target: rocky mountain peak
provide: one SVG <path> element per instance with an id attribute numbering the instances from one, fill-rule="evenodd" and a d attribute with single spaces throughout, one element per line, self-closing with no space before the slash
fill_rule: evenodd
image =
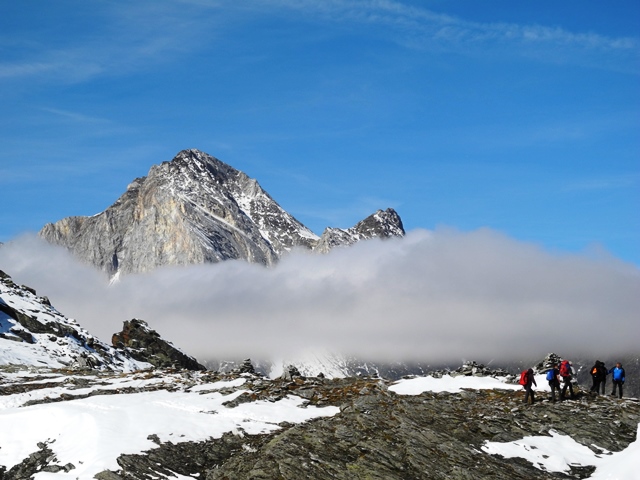
<path id="1" fill-rule="evenodd" d="M 404 232 L 400 218 L 392 209 L 380 210 L 349 230 L 327 229 L 321 239 L 286 211 L 252 178 L 212 156 L 196 149 L 180 151 L 173 159 L 151 167 L 147 176 L 133 180 L 118 200 L 104 211 L 91 217 L 70 217 L 44 226 L 40 233 L 41 237 L 52 243 L 65 246 L 81 259 L 105 271 L 110 275 L 144 272 L 160 266 L 219 262 L 229 259 L 242 259 L 252 263 L 273 264 L 284 254 L 296 246 L 325 253 L 335 245 L 349 245 L 361 240 L 374 237 L 403 236 Z"/>
<path id="2" fill-rule="evenodd" d="M 243 173 L 228 165 L 214 157 L 196 149 L 187 149 L 179 152 L 171 161 L 167 161 L 152 167 L 149 175 L 163 175 L 168 173 L 171 177 L 172 185 L 180 185 L 180 180 L 195 180 L 195 184 L 202 183 L 211 183 L 222 185 L 239 179 L 244 180 L 248 177 Z M 190 187 L 189 183 L 181 185 L 184 187 Z"/>

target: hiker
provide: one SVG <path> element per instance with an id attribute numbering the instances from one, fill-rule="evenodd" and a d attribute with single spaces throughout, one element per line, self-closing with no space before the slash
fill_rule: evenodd
<path id="1" fill-rule="evenodd" d="M 573 369 L 570 362 L 565 359 L 560 363 L 559 374 L 562 379 L 563 385 L 560 395 L 560 401 L 563 401 L 565 399 L 565 395 L 567 388 L 569 388 L 571 399 L 575 398 L 574 392 L 571 384 Z"/>
<path id="2" fill-rule="evenodd" d="M 548 370 L 546 378 L 549 384 L 551 391 L 552 399 L 551 397 L 552 402 L 556 403 L 556 396 L 555 394 L 557 389 L 558 395 L 560 397 L 560 392 L 559 371 L 556 363 L 553 363 L 550 370 Z"/>
<path id="3" fill-rule="evenodd" d="M 604 362 L 601 362 L 602 373 L 601 390 L 601 394 L 604 395 L 606 394 L 606 385 L 607 377 L 609 373 L 609 371 L 606 366 Z"/>
<path id="4" fill-rule="evenodd" d="M 612 374 L 613 389 L 611 395 L 615 396 L 616 391 L 616 387 L 618 387 L 619 394 L 619 398 L 622 398 L 623 394 L 623 385 L 625 381 L 625 371 L 620 362 L 617 362 L 614 368 L 613 368 L 608 372 Z"/>
<path id="5" fill-rule="evenodd" d="M 592 368 L 590 372 L 592 379 L 592 386 L 590 391 L 598 395 L 600 391 L 600 386 L 603 381 L 606 381 L 607 372 L 603 362 L 597 360 Z"/>
<path id="6" fill-rule="evenodd" d="M 532 406 L 535 402 L 535 397 L 534 392 L 531 385 L 535 385 L 537 388 L 537 384 L 534 377 L 534 372 L 532 368 L 530 368 L 526 371 L 525 382 L 522 387 L 526 390 L 524 402 L 529 403 L 529 399 L 530 397 Z"/>

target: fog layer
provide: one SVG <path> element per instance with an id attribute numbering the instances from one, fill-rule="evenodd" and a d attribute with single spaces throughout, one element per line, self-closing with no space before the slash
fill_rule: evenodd
<path id="1" fill-rule="evenodd" d="M 587 353 L 595 357 L 639 351 L 640 269 L 610 257 L 550 253 L 487 229 L 466 233 L 443 229 L 434 231 L 414 230 L 403 239 L 373 240 L 319 255 L 298 251 L 286 256 L 276 267 L 268 268 L 239 261 L 183 267 L 166 267 L 147 274 L 126 276 L 111 286 L 104 274 L 76 261 L 64 249 L 46 244 L 31 235 L 0 246 L 0 267 L 16 281 L 36 288 L 39 295 L 46 295 L 60 312 L 79 321 L 80 325 L 109 343 L 112 334 L 121 330 L 123 321 L 138 317 L 183 350 L 201 360 L 212 358 L 270 358 L 294 355 L 307 348 L 321 348 L 370 359 L 436 361 L 541 356 L 552 351 L 566 355 Z"/>

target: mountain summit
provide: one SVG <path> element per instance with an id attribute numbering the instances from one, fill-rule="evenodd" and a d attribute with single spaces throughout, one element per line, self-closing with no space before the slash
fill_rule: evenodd
<path id="1" fill-rule="evenodd" d="M 350 229 L 327 228 L 320 238 L 283 209 L 256 181 L 240 171 L 201 151 L 191 149 L 179 152 L 173 160 L 152 167 L 147 176 L 135 179 L 120 198 L 103 212 L 90 217 L 69 217 L 43 227 L 39 235 L 51 243 L 65 246 L 81 259 L 105 271 L 110 275 L 144 272 L 165 265 L 181 265 L 218 262 L 229 259 L 243 259 L 252 263 L 273 264 L 281 255 L 295 247 L 325 252 L 338 245 L 350 245 L 360 240 L 375 237 L 404 236 L 401 218 L 392 209 L 380 210 Z"/>

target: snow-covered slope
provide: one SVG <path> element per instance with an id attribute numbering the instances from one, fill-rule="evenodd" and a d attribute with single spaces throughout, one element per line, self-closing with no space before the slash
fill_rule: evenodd
<path id="1" fill-rule="evenodd" d="M 316 418 L 335 415 L 340 409 L 331 406 L 322 408 L 307 405 L 305 399 L 290 395 L 275 401 L 242 399 L 249 391 L 243 387 L 245 378 L 211 381 L 202 373 L 143 373 L 122 377 L 99 375 L 67 376 L 46 372 L 37 375 L 21 372 L 8 375 L 0 385 L 0 390 L 19 384 L 29 392 L 0 396 L 0 465 L 9 470 L 39 450 L 47 467 L 32 477 L 36 480 L 53 479 L 90 479 L 102 471 L 118 469 L 117 458 L 123 454 L 141 453 L 154 447 L 161 442 L 199 442 L 231 433 L 239 436 L 265 434 L 279 429 L 282 422 L 293 424 Z M 173 472 L 171 478 L 191 478 Z M 87 387 L 77 388 L 79 382 Z"/>
<path id="2" fill-rule="evenodd" d="M 51 305 L 46 297 L 39 297 L 33 289 L 15 284 L 8 275 L 0 270 L 0 365 L 46 366 L 56 368 L 77 367 L 129 371 L 150 367 L 147 363 L 137 361 L 98 340 L 78 325 L 75 320 L 66 318 Z"/>
<path id="3" fill-rule="evenodd" d="M 152 167 L 147 176 L 134 180 L 120 198 L 103 212 L 91 217 L 69 217 L 44 227 L 39 234 L 49 242 L 65 246 L 77 256 L 114 276 L 118 273 L 131 273 L 148 271 L 162 265 L 181 265 L 223 261 L 229 259 L 243 259 L 253 263 L 272 264 L 284 253 L 296 247 L 325 251 L 335 244 L 349 244 L 361 239 L 405 234 L 399 216 L 390 210 L 378 212 L 345 233 L 345 238 L 320 241 L 319 237 L 289 214 L 262 189 L 256 180 L 213 157 L 198 150 L 183 150 L 172 160 Z M 388 227 L 386 221 L 393 221 Z"/>

